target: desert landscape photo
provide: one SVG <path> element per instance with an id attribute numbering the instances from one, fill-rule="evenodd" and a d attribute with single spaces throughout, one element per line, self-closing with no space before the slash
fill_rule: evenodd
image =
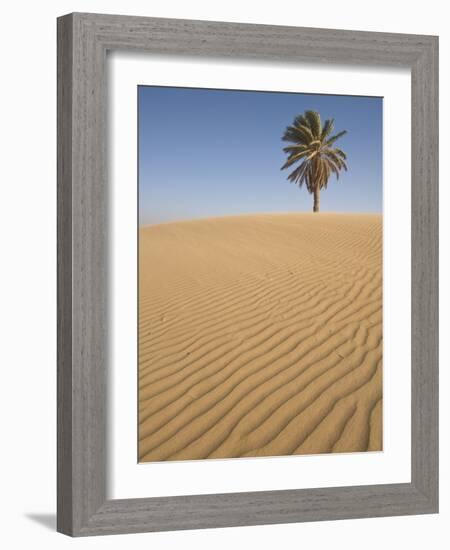
<path id="1" fill-rule="evenodd" d="M 382 382 L 383 341 L 382 98 L 149 87 L 139 87 L 138 420 L 138 461 L 147 462 L 381 451 L 383 447 Z"/>

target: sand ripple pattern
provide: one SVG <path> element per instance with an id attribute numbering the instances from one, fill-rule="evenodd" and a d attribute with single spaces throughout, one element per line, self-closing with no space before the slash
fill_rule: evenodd
<path id="1" fill-rule="evenodd" d="M 380 215 L 319 214 L 263 214 L 207 219 L 147 226 L 139 231 L 139 461 L 182 460 L 371 451 L 382 450 L 382 219 Z"/>

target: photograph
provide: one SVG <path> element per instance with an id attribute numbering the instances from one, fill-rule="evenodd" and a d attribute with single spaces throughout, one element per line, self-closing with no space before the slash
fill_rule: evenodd
<path id="1" fill-rule="evenodd" d="M 383 451 L 382 361 L 383 357 L 382 304 L 382 98 L 319 94 L 138 86 L 138 312 L 138 461 L 146 462 Z"/>
<path id="2" fill-rule="evenodd" d="M 407 550 L 441 550 L 448 539 L 450 519 L 450 400 L 445 398 L 450 382 L 450 290 L 444 282 L 450 279 L 450 186 L 439 154 L 450 146 L 448 122 L 450 82 L 450 25 L 443 1 L 399 3 L 383 0 L 367 6 L 356 1 L 310 3 L 233 1 L 59 2 L 11 2 L 3 4 L 2 115 L 3 146 L 2 169 L 2 373 L 2 511 L 4 548 L 31 550 L 123 550 L 270 550 L 302 546 L 316 550 L 387 550 L 398 541 Z"/>

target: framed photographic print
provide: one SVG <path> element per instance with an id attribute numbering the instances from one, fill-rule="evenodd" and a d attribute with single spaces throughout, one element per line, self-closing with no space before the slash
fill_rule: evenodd
<path id="1" fill-rule="evenodd" d="M 437 37 L 72 13 L 58 19 L 58 531 L 76 536 L 430 513 L 438 511 L 437 297 L 438 201 L 438 44 Z"/>

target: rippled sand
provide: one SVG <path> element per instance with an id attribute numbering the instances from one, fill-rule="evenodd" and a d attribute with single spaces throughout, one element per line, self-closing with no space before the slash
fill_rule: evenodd
<path id="1" fill-rule="evenodd" d="M 382 450 L 382 219 L 380 215 L 312 214 L 264 214 L 205 219 L 148 226 L 139 230 L 139 461 L 149 461 L 367 451 Z"/>

